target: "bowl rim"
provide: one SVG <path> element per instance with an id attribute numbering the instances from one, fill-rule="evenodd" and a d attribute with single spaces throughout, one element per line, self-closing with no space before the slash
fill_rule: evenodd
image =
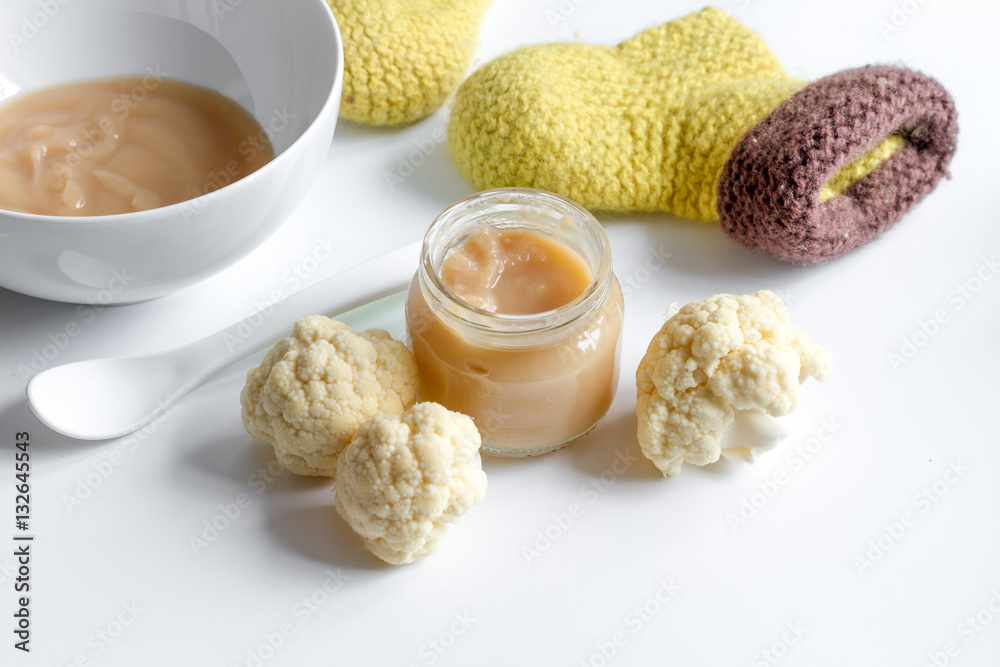
<path id="1" fill-rule="evenodd" d="M 335 16 L 326 0 L 313 0 L 315 4 L 322 6 L 330 28 L 337 60 L 326 98 L 316 115 L 298 138 L 272 159 L 250 174 L 210 192 L 164 206 L 134 212 L 86 216 L 62 216 L 30 213 L 0 208 L 0 215 L 10 223 L 16 224 L 25 223 L 78 226 L 123 223 L 136 224 L 170 215 L 173 211 L 198 200 L 204 201 L 208 207 L 226 191 L 239 187 L 248 187 L 280 168 L 280 164 L 288 160 L 287 156 L 296 152 L 301 144 L 312 139 L 312 135 L 320 131 L 320 120 L 328 117 L 330 113 L 339 114 L 340 101 L 337 92 L 342 87 L 344 72 L 344 52 L 342 36 Z"/>

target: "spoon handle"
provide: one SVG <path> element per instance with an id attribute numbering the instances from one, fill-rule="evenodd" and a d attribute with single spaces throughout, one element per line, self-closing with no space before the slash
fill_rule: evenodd
<path id="1" fill-rule="evenodd" d="M 179 370 L 189 372 L 193 382 L 183 388 L 181 394 L 171 397 L 173 402 L 215 373 L 237 361 L 271 345 L 289 334 L 294 321 L 312 314 L 337 315 L 405 288 L 417 268 L 421 242 L 416 241 L 333 275 L 288 296 L 213 335 L 177 349 L 176 360 L 184 366 Z"/>
<path id="2" fill-rule="evenodd" d="M 420 245 L 418 241 L 327 278 L 288 297 L 213 335 L 177 348 L 146 355 L 80 361 L 47 369 L 32 378 L 26 388 L 27 402 L 41 422 L 58 432 L 78 439 L 95 440 L 116 437 L 135 431 L 162 415 L 177 401 L 217 371 L 275 342 L 287 334 L 295 320 L 313 314 L 339 314 L 404 288 L 418 265 Z"/>

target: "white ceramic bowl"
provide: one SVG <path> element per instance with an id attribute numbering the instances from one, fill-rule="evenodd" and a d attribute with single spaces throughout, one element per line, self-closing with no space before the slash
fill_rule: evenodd
<path id="1" fill-rule="evenodd" d="M 79 80 L 125 75 L 167 76 L 214 89 L 235 100 L 252 113 L 271 138 L 276 158 L 246 178 L 191 201 L 137 213 L 71 218 L 0 211 L 0 287 L 52 300 L 82 303 L 125 303 L 158 297 L 197 282 L 226 267 L 264 242 L 299 204 L 326 157 L 338 115 L 343 79 L 343 50 L 336 22 L 324 0 L 4 0 L 0 15 L 0 99 L 37 88 Z"/>

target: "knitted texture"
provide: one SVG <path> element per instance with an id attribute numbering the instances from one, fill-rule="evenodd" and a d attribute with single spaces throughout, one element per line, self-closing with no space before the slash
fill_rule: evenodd
<path id="1" fill-rule="evenodd" d="M 813 263 L 837 257 L 875 238 L 898 220 L 904 212 L 930 192 L 945 172 L 955 149 L 957 118 L 951 98 L 939 83 L 919 73 L 891 67 L 871 66 L 830 75 L 795 94 L 748 133 L 734 150 L 719 182 L 719 207 L 723 229 L 742 243 L 794 263 Z M 881 137 L 900 145 L 881 165 L 843 190 L 843 195 L 823 200 L 818 194 L 825 184 L 837 181 L 837 167 L 869 151 Z"/>
<path id="2" fill-rule="evenodd" d="M 356 122 L 373 125 L 395 125 L 415 121 L 431 113 L 442 105 L 459 84 L 471 61 L 476 45 L 479 25 L 490 0 L 327 0 L 339 24 L 344 46 L 344 86 L 340 111 L 340 116 Z"/>
<path id="3" fill-rule="evenodd" d="M 703 221 L 720 220 L 720 180 L 736 146 L 759 124 L 808 85 L 789 76 L 759 35 L 717 9 L 709 8 L 650 29 L 614 47 L 572 43 L 526 46 L 482 66 L 458 88 L 449 126 L 449 145 L 459 170 L 479 189 L 509 186 L 535 187 L 560 193 L 591 209 L 611 211 L 664 211 Z M 852 196 L 855 184 L 864 182 L 906 146 L 906 133 L 889 128 L 856 144 L 839 146 L 829 170 L 810 196 L 830 202 Z M 773 165 L 757 163 L 756 186 L 781 191 L 790 185 L 768 176 Z M 786 221 L 780 207 L 748 224 L 777 226 L 781 230 Z M 831 121 L 802 108 L 803 121 L 825 134 Z M 799 262 L 822 261 L 828 255 L 789 254 L 777 252 L 777 256 Z M 745 230 L 732 236 L 746 243 L 756 238 Z M 765 251 L 776 250 L 774 244 L 754 245 Z"/>
<path id="4" fill-rule="evenodd" d="M 844 194 L 853 183 L 867 176 L 906 143 L 906 138 L 899 134 L 893 133 L 874 148 L 858 158 L 839 168 L 837 172 L 821 188 L 819 194 L 819 202 L 824 202 L 832 197 Z"/>
<path id="5" fill-rule="evenodd" d="M 452 110 L 449 132 L 450 149 L 462 173 L 477 187 L 527 186 L 558 192 L 588 208 L 619 211 L 662 210 L 701 220 L 716 220 L 714 188 L 717 176 L 738 139 L 780 102 L 806 84 L 790 78 L 761 38 L 720 10 L 708 9 L 648 30 L 613 48 L 579 43 L 559 43 L 524 47 L 478 68 L 459 88 Z"/>

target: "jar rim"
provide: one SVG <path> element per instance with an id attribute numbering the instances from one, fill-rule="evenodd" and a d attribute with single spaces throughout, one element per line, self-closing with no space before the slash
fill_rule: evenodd
<path id="1" fill-rule="evenodd" d="M 419 275 L 421 287 L 436 297 L 427 304 L 461 326 L 470 327 L 484 335 L 494 335 L 507 340 L 526 335 L 537 336 L 540 332 L 561 330 L 583 317 L 602 304 L 610 289 L 612 278 L 610 243 L 601 224 L 589 211 L 570 199 L 548 191 L 530 188 L 511 187 L 486 190 L 473 194 L 454 203 L 441 212 L 430 225 L 424 237 L 420 255 Z M 523 217 L 519 218 L 515 214 L 527 212 L 552 216 L 558 215 L 563 222 L 569 220 L 577 223 L 591 247 L 586 249 L 571 246 L 587 263 L 592 272 L 592 279 L 583 292 L 571 301 L 557 308 L 537 313 L 511 314 L 488 311 L 468 303 L 445 286 L 439 275 L 439 265 L 446 252 L 463 238 L 447 239 L 448 226 L 466 225 L 466 229 L 476 225 L 515 228 L 531 227 Z"/>

